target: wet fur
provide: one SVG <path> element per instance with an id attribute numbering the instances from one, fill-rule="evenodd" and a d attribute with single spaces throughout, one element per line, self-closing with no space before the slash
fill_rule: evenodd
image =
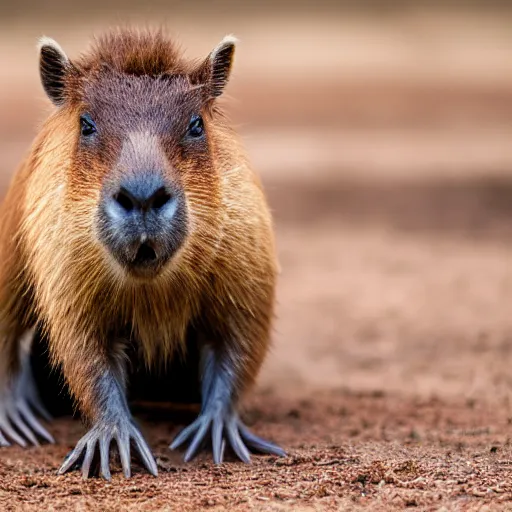
<path id="1" fill-rule="evenodd" d="M 187 328 L 193 324 L 204 340 L 229 355 L 236 377 L 235 386 L 238 396 L 252 384 L 268 349 L 273 308 L 276 267 L 271 219 L 259 181 L 250 168 L 237 137 L 212 99 L 203 110 L 210 146 L 211 168 L 198 172 L 192 164 L 185 164 L 178 178 L 186 196 L 191 222 L 191 228 L 182 247 L 162 273 L 154 280 L 145 282 L 128 277 L 112 259 L 98 240 L 95 217 L 105 174 L 91 172 L 76 156 L 79 132 L 77 123 L 84 91 L 105 73 L 156 78 L 179 75 L 193 88 L 206 73 L 197 63 L 184 60 L 173 43 L 159 33 L 124 31 L 114 32 L 97 41 L 91 51 L 72 63 L 66 86 L 67 102 L 45 122 L 27 158 L 16 174 L 1 209 L 0 250 L 0 346 L 1 355 L 0 379 L 17 371 L 16 355 L 19 336 L 36 323 L 48 335 L 52 364 L 61 366 L 77 404 L 86 417 L 93 419 L 107 390 L 90 385 L 110 366 L 117 369 L 119 381 L 126 380 L 122 360 L 123 344 L 135 341 L 140 348 L 140 356 L 150 368 L 184 351 Z M 120 151 L 114 144 L 105 151 Z"/>

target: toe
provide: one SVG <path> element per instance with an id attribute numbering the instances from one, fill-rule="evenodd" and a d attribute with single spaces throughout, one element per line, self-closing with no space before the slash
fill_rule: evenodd
<path id="1" fill-rule="evenodd" d="M 39 446 L 40 444 L 35 435 L 29 427 L 24 422 L 19 414 L 17 414 L 12 418 L 12 422 L 14 425 L 25 437 L 33 446 Z"/>
<path id="2" fill-rule="evenodd" d="M 58 471 L 58 474 L 63 474 L 69 470 L 78 460 L 81 455 L 86 444 L 83 440 L 80 440 L 74 450 L 67 456 L 62 465 Z"/>
<path id="3" fill-rule="evenodd" d="M 82 478 L 86 480 L 89 476 L 91 464 L 93 460 L 95 452 L 96 446 L 96 440 L 87 443 L 86 453 L 83 461 L 82 468 Z"/>
<path id="4" fill-rule="evenodd" d="M 10 444 L 4 436 L 0 430 L 0 447 L 6 447 L 10 446 Z"/>
<path id="5" fill-rule="evenodd" d="M 257 436 L 250 431 L 246 426 L 239 422 L 239 431 L 243 440 L 244 440 L 247 446 L 256 451 L 261 453 L 275 455 L 281 457 L 285 457 L 286 453 L 283 449 L 276 445 Z"/>
<path id="6" fill-rule="evenodd" d="M 190 438 L 199 427 L 202 419 L 198 418 L 191 424 L 182 430 L 175 438 L 171 444 L 170 447 L 171 450 L 174 450 L 180 446 Z"/>
<path id="7" fill-rule="evenodd" d="M 100 447 L 100 469 L 101 475 L 105 480 L 110 481 L 111 479 L 111 474 L 109 464 L 109 457 L 110 439 L 103 437 L 100 441 L 99 445 Z"/>
<path id="8" fill-rule="evenodd" d="M 188 462 L 194 458 L 201 444 L 205 438 L 205 436 L 210 426 L 210 420 L 203 420 L 188 449 L 184 457 L 184 461 Z"/>
<path id="9" fill-rule="evenodd" d="M 123 435 L 117 435 L 116 440 L 123 470 L 125 478 L 131 478 L 131 465 L 130 458 L 131 460 L 130 451 L 130 440 L 128 434 Z"/>
<path id="10" fill-rule="evenodd" d="M 215 418 L 213 422 L 212 429 L 212 439 L 213 459 L 215 464 L 219 464 L 222 463 L 223 457 L 223 436 L 222 438 L 223 430 L 223 421 L 219 418 Z"/>
<path id="11" fill-rule="evenodd" d="M 250 463 L 250 454 L 248 450 L 240 436 L 238 429 L 237 421 L 233 418 L 228 424 L 226 429 L 229 441 L 231 446 L 233 450 L 236 454 L 242 461 L 246 463 Z"/>
<path id="12" fill-rule="evenodd" d="M 155 459 L 154 458 L 149 447 L 148 446 L 141 433 L 134 427 L 134 429 L 132 433 L 132 437 L 135 443 L 142 461 L 145 466 L 150 473 L 154 476 L 158 476 L 158 471 Z"/>
<path id="13" fill-rule="evenodd" d="M 54 445 L 55 441 L 49 432 L 43 427 L 35 416 L 26 402 L 22 401 L 22 402 L 18 404 L 18 409 L 30 428 L 37 434 L 50 443 Z"/>
<path id="14" fill-rule="evenodd" d="M 36 437 L 33 432 L 29 429 L 21 417 L 19 413 L 15 403 L 11 402 L 7 407 L 7 415 L 10 422 L 27 440 L 35 446 L 38 446 L 39 444 Z"/>
<path id="15" fill-rule="evenodd" d="M 9 438 L 17 444 L 22 447 L 26 447 L 27 445 L 26 441 L 21 437 L 11 425 L 8 419 L 4 414 L 0 418 L 0 430 L 6 434 Z"/>

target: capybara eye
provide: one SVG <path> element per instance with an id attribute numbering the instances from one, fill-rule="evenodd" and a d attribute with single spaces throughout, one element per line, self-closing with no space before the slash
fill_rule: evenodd
<path id="1" fill-rule="evenodd" d="M 97 129 L 95 124 L 89 114 L 85 114 L 80 117 L 81 132 L 82 136 L 88 137 L 96 133 Z"/>
<path id="2" fill-rule="evenodd" d="M 203 121 L 201 117 L 197 115 L 195 115 L 191 118 L 188 130 L 188 134 L 190 137 L 197 138 L 203 136 L 204 132 L 204 126 Z"/>

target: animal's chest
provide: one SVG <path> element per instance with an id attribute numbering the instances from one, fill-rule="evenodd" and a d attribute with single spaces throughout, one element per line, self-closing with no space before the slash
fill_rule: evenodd
<path id="1" fill-rule="evenodd" d="M 187 335 L 194 316 L 194 309 L 189 301 L 176 299 L 176 300 L 149 297 L 142 295 L 134 298 L 126 314 L 122 315 L 119 327 L 125 331 L 122 336 L 136 346 L 146 363 L 153 365 L 157 357 L 159 361 L 163 359 L 167 364 L 176 352 L 184 352 L 187 339 Z"/>

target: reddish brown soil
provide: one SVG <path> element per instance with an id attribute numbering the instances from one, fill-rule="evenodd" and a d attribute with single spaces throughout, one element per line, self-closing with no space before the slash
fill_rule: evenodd
<path id="1" fill-rule="evenodd" d="M 103 510 L 198 510 L 204 508 L 215 510 L 280 510 L 356 508 L 370 506 L 372 510 L 401 509 L 406 506 L 436 509 L 444 504 L 478 508 L 485 503 L 505 503 L 512 498 L 512 452 L 508 437 L 510 430 L 509 407 L 491 408 L 482 402 L 411 398 L 379 392 L 357 393 L 346 389 L 330 393 L 320 393 L 298 400 L 283 400 L 274 393 L 260 393 L 249 408 L 248 418 L 254 429 L 286 446 L 290 453 L 287 458 L 255 457 L 250 467 L 233 461 L 216 468 L 205 454 L 189 465 L 182 463 L 180 455 L 168 452 L 167 445 L 176 429 L 169 421 L 145 422 L 144 430 L 154 447 L 160 471 L 158 478 L 149 477 L 138 468 L 130 481 L 116 474 L 110 484 L 97 479 L 85 482 L 76 474 L 56 476 L 56 468 L 81 431 L 79 424 L 59 420 L 54 429 L 60 445 L 26 450 L 15 448 L 4 453 L 0 465 L 0 503 L 3 510 L 59 510 L 80 509 Z"/>
<path id="2" fill-rule="evenodd" d="M 510 398 L 512 379 L 512 70 L 503 64 L 512 49 L 509 15 L 436 18 L 423 13 L 402 18 L 342 18 L 311 19 L 267 21 L 272 27 L 242 20 L 236 32 L 245 43 L 240 53 L 240 69 L 233 84 L 231 111 L 245 134 L 251 157 L 262 174 L 275 216 L 281 268 L 274 349 L 263 370 L 256 390 L 246 403 L 246 419 L 256 433 L 273 439 L 290 452 L 286 459 L 255 456 L 251 465 L 230 461 L 220 467 L 213 466 L 207 453 L 187 465 L 166 447 L 179 427 L 194 415 L 171 407 L 136 414 L 158 459 L 160 474 L 155 480 L 134 463 L 134 477 L 126 482 L 117 471 L 109 484 L 95 478 L 84 482 L 77 473 L 57 477 L 56 468 L 83 432 L 80 423 L 60 419 L 50 426 L 59 444 L 27 449 L 11 448 L 0 451 L 0 510 L 15 510 L 349 510 L 354 509 L 491 510 L 512 508 L 512 405 Z M 29 27 L 15 36 L 13 28 L 0 38 L 2 55 L 13 71 L 0 79 L 2 187 L 29 143 L 42 105 L 31 44 L 38 31 Z M 61 25 L 56 30 L 73 49 L 80 48 L 89 28 L 81 25 L 79 33 Z M 219 35 L 212 28 L 195 47 L 206 48 Z M 260 33 L 276 29 L 277 46 Z M 194 44 L 192 21 L 181 32 Z M 223 31 L 232 31 L 234 25 L 219 19 Z"/>

